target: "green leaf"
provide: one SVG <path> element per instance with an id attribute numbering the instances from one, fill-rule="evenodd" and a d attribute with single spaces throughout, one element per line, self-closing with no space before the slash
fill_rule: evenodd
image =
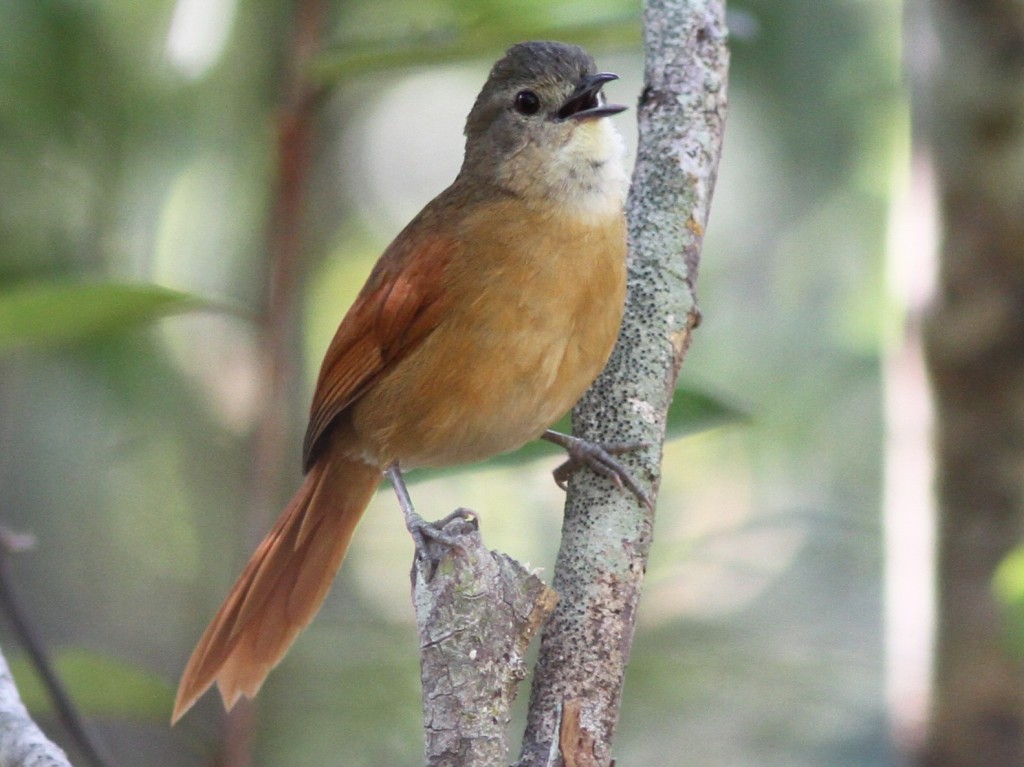
<path id="1" fill-rule="evenodd" d="M 169 716 L 173 699 L 173 690 L 167 682 L 153 673 L 116 659 L 82 649 L 67 649 L 56 652 L 52 658 L 55 671 L 75 706 L 87 715 L 139 719 L 164 718 Z M 23 700 L 28 709 L 34 713 L 53 713 L 49 695 L 33 667 L 24 656 L 13 659 L 10 665 Z"/>
<path id="2" fill-rule="evenodd" d="M 0 354 L 25 346 L 45 346 L 88 341 L 139 326 L 171 314 L 198 308 L 205 305 L 201 299 L 188 294 L 148 284 L 41 282 L 19 286 L 0 292 Z"/>
<path id="3" fill-rule="evenodd" d="M 683 384 L 676 387 L 673 401 L 670 406 L 666 428 L 666 442 L 729 424 L 749 421 L 750 414 L 739 407 L 698 388 Z"/>
<path id="4" fill-rule="evenodd" d="M 700 389 L 684 384 L 677 387 L 668 415 L 666 430 L 666 442 L 729 424 L 749 420 L 748 413 Z M 533 440 L 514 452 L 498 456 L 480 465 L 481 468 L 507 467 L 520 465 L 540 458 L 558 456 L 558 448 L 543 440 Z M 409 478 L 412 482 L 437 476 L 454 471 L 464 471 L 467 467 L 415 472 Z M 571 433 L 571 417 L 567 414 L 550 428 L 565 433 Z"/>
<path id="5" fill-rule="evenodd" d="M 314 60 L 308 72 L 313 78 L 325 84 L 333 84 L 368 73 L 451 63 L 476 58 L 491 58 L 505 49 L 513 40 L 566 40 L 590 48 L 634 48 L 639 45 L 640 22 L 637 13 L 633 11 L 572 23 L 545 23 L 523 13 L 519 7 L 510 5 L 511 14 L 497 22 L 491 13 L 481 17 L 475 22 L 454 28 L 447 26 L 424 30 L 418 34 L 342 40 Z"/>
<path id="6" fill-rule="evenodd" d="M 1004 631 L 1009 642 L 1019 656 L 1024 656 L 1024 547 L 1018 547 L 1010 551 L 998 566 L 992 580 L 992 588 L 1003 615 Z"/>

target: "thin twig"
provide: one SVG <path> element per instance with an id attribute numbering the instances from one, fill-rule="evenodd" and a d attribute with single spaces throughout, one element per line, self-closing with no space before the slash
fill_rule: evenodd
<path id="1" fill-rule="evenodd" d="M 18 641 L 22 645 L 45 688 L 62 724 L 86 760 L 95 767 L 107 767 L 112 763 L 101 754 L 102 750 L 71 698 L 55 670 L 45 646 L 13 591 L 9 569 L 10 565 L 10 555 L 24 551 L 34 546 L 34 539 L 31 535 L 17 534 L 2 527 L 0 531 L 0 608 L 8 618 Z"/>

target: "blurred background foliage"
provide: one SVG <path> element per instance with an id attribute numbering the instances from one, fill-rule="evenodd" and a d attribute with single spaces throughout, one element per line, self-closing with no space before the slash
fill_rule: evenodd
<path id="1" fill-rule="evenodd" d="M 224 735 L 213 694 L 172 731 L 167 724 L 173 687 L 188 653 L 268 522 L 252 512 L 255 435 L 266 412 L 263 330 L 274 272 L 272 237 L 279 122 L 296 57 L 291 36 L 297 5 L 279 0 L 6 0 L 0 11 L 0 525 L 37 536 L 37 549 L 11 562 L 10 575 L 113 764 L 214 765 L 220 753 L 250 750 L 261 764 L 414 764 L 421 750 L 416 640 L 407 594 L 411 547 L 390 493 L 375 499 L 325 609 L 263 689 L 241 748 Z M 693 765 L 864 766 L 893 764 L 885 722 L 882 645 L 882 362 L 889 324 L 900 314 L 884 289 L 888 214 L 908 163 L 908 106 L 899 71 L 900 6 L 895 0 L 751 0 L 731 6 L 733 58 L 726 148 L 698 285 L 704 319 L 683 371 L 689 427 L 726 424 L 667 446 L 656 536 L 616 750 L 620 764 L 662 765 L 670 753 Z M 297 305 L 289 308 L 284 348 L 297 374 L 285 391 L 283 452 L 294 460 L 267 480 L 269 506 L 282 505 L 299 480 L 299 444 L 316 368 L 334 328 L 381 249 L 411 215 L 453 178 L 461 160 L 461 123 L 491 63 L 513 41 L 548 37 L 582 43 L 623 80 L 608 87 L 613 99 L 634 104 L 642 82 L 639 7 L 623 0 L 509 2 L 505 0 L 350 0 L 326 5 L 320 49 L 300 63 L 316 89 L 315 136 L 302 224 Z M 560 458 L 550 450 L 531 462 L 430 476 L 413 489 L 421 511 L 435 518 L 462 504 L 481 512 L 487 544 L 549 570 L 557 547 L 561 495 L 548 474 Z M 65 740 L 8 631 L 2 640 L 31 706 L 58 740 Z M 616 120 L 635 146 L 631 117 Z"/>

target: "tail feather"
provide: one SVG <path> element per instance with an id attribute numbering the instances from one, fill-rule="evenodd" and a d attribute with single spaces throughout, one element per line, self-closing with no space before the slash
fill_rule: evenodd
<path id="1" fill-rule="evenodd" d="M 279 662 L 300 631 L 312 620 L 323 601 L 349 545 L 354 530 L 381 479 L 380 469 L 359 461 L 327 457 L 313 467 L 269 534 L 262 541 L 194 650 L 181 679 L 171 721 L 176 722 L 215 681 L 229 710 L 241 696 L 253 697 L 272 668 Z"/>

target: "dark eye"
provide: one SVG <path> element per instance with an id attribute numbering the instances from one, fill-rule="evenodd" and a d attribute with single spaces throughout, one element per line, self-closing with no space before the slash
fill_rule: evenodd
<path id="1" fill-rule="evenodd" d="M 532 115 L 537 113 L 540 108 L 540 101 L 537 95 L 531 90 L 523 90 L 516 94 L 514 104 L 515 110 L 524 115 Z"/>

